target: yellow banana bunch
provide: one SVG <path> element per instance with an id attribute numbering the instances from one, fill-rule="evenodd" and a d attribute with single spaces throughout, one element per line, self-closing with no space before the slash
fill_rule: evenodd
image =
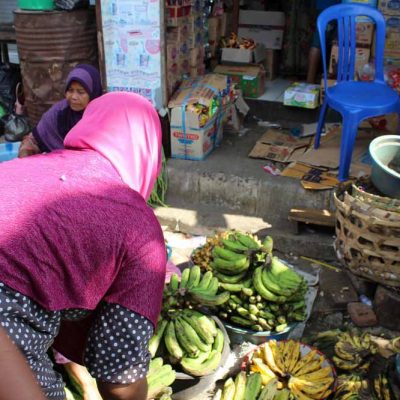
<path id="1" fill-rule="evenodd" d="M 262 383 L 265 387 L 273 382 L 275 397 L 264 397 L 275 400 L 288 394 L 289 398 L 301 400 L 319 399 L 323 399 L 329 396 L 331 392 L 334 379 L 332 368 L 326 361 L 325 357 L 312 348 L 306 355 L 299 341 L 290 340 L 278 342 L 274 340 L 270 340 L 262 345 L 254 352 L 250 362 L 250 371 L 261 374 Z M 265 392 L 271 392 L 266 389 Z"/>

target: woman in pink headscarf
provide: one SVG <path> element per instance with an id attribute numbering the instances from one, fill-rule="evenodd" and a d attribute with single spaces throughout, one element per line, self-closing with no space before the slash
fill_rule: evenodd
<path id="1" fill-rule="evenodd" d="M 0 164 L 1 195 L 0 212 L 0 323 L 25 356 L 45 395 L 56 400 L 64 399 L 63 382 L 53 368 L 46 352 L 53 343 L 56 349 L 73 361 L 85 365 L 97 382 L 100 393 L 106 399 L 145 399 L 147 390 L 146 375 L 149 361 L 148 342 L 153 332 L 160 311 L 165 274 L 166 254 L 162 231 L 156 217 L 145 201 L 150 194 L 161 165 L 161 130 L 158 115 L 150 103 L 138 95 L 114 92 L 90 102 L 80 122 L 65 137 L 65 149 L 21 159 L 17 159 Z"/>

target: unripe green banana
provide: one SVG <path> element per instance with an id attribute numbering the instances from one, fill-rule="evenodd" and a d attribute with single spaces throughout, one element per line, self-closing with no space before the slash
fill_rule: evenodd
<path id="1" fill-rule="evenodd" d="M 218 293 L 219 283 L 218 278 L 217 278 L 214 276 L 211 280 L 208 286 L 206 291 L 211 295 L 216 295 L 217 291 Z"/>
<path id="2" fill-rule="evenodd" d="M 286 301 L 287 298 L 283 296 L 278 296 L 268 290 L 264 285 L 262 281 L 262 267 L 258 267 L 254 272 L 253 277 L 253 283 L 255 288 L 260 295 L 266 300 L 268 300 L 274 302 L 281 302 Z"/>
<path id="3" fill-rule="evenodd" d="M 171 276 L 169 284 L 169 288 L 171 293 L 176 293 L 177 289 L 178 290 L 180 282 L 178 275 L 175 273 L 174 272 Z"/>
<path id="4" fill-rule="evenodd" d="M 204 343 L 208 345 L 212 345 L 214 341 L 213 332 L 214 331 L 210 332 L 208 326 L 205 326 L 199 322 L 199 319 L 194 317 L 194 316 L 186 313 L 182 313 L 182 317 L 186 322 L 190 324 L 192 328 L 196 331 L 197 335 L 201 338 Z"/>
<path id="5" fill-rule="evenodd" d="M 229 239 L 222 239 L 222 243 L 224 246 L 227 249 L 240 254 L 245 252 L 248 251 L 248 248 L 240 243 L 232 234 Z"/>
<path id="6" fill-rule="evenodd" d="M 215 271 L 214 276 L 217 277 L 220 282 L 225 283 L 235 284 L 240 282 L 243 280 L 247 273 L 247 270 L 235 275 L 227 275 L 220 272 L 216 272 Z"/>
<path id="7" fill-rule="evenodd" d="M 239 254 L 228 249 L 220 247 L 221 246 L 214 246 L 212 253 L 213 258 L 221 258 L 228 261 L 232 261 L 234 262 L 247 257 L 243 254 Z"/>
<path id="8" fill-rule="evenodd" d="M 190 273 L 187 285 L 187 289 L 191 289 L 197 287 L 200 281 L 201 275 L 201 270 L 199 266 L 195 265 L 194 266 L 190 268 Z"/>
<path id="9" fill-rule="evenodd" d="M 263 285 L 271 292 L 277 295 L 290 296 L 294 293 L 293 290 L 288 289 L 287 287 L 281 286 L 280 282 L 277 279 L 267 268 L 263 268 L 261 276 Z"/>
<path id="10" fill-rule="evenodd" d="M 252 314 L 257 316 L 259 314 L 259 310 L 258 309 L 255 305 L 251 304 L 249 306 L 249 312 Z"/>
<path id="11" fill-rule="evenodd" d="M 164 342 L 168 352 L 177 360 L 181 360 L 184 354 L 182 348 L 179 343 L 177 339 L 175 330 L 175 326 L 173 321 L 169 321 L 164 335 Z"/>
<path id="12" fill-rule="evenodd" d="M 248 235 L 247 235 L 239 232 L 235 233 L 235 236 L 243 246 L 245 246 L 250 250 L 256 250 L 260 249 L 260 244 L 256 242 L 253 238 Z"/>
<path id="13" fill-rule="evenodd" d="M 207 292 L 202 291 L 197 289 L 198 288 L 194 288 L 189 291 L 191 298 L 198 303 L 207 306 L 213 307 L 221 305 L 228 301 L 230 297 L 230 293 L 227 291 L 222 292 L 216 295 L 211 295 Z"/>
<path id="14" fill-rule="evenodd" d="M 188 337 L 183 325 L 181 324 L 179 319 L 175 319 L 174 323 L 175 327 L 176 336 L 180 345 L 190 357 L 196 357 L 198 356 L 200 351 L 197 346 L 193 343 L 189 337 Z"/>
<path id="15" fill-rule="evenodd" d="M 224 345 L 224 337 L 223 332 L 219 329 L 217 329 L 217 336 L 216 336 L 213 344 L 212 349 L 217 351 L 221 353 L 223 349 Z"/>
<path id="16" fill-rule="evenodd" d="M 230 317 L 230 320 L 234 323 L 241 326 L 250 327 L 254 324 L 254 322 L 248 319 L 238 316 L 235 315 Z"/>
<path id="17" fill-rule="evenodd" d="M 182 289 L 186 288 L 190 274 L 190 268 L 185 268 L 182 272 L 181 276 L 180 287 Z"/>
<path id="18" fill-rule="evenodd" d="M 232 400 L 234 396 L 235 392 L 235 384 L 232 378 L 228 378 L 225 382 L 224 384 L 221 400 Z"/>
<path id="19" fill-rule="evenodd" d="M 208 272 L 205 272 L 201 279 L 199 285 L 198 283 L 197 287 L 203 289 L 207 289 L 210 284 L 211 281 L 213 277 L 213 273 L 210 271 L 206 271 Z"/>
<path id="20" fill-rule="evenodd" d="M 263 248 L 261 249 L 267 253 L 272 253 L 273 249 L 273 238 L 270 236 L 266 236 L 262 243 L 261 247 Z"/>
<path id="21" fill-rule="evenodd" d="M 148 398 L 154 398 L 158 396 L 162 393 L 166 391 L 166 388 L 174 382 L 176 378 L 176 374 L 170 365 L 166 364 L 162 368 L 160 372 L 154 377 L 152 376 L 147 379 L 148 383 Z"/>
<path id="22" fill-rule="evenodd" d="M 203 376 L 208 375 L 218 368 L 221 360 L 221 353 L 215 350 L 212 350 L 208 359 L 201 363 L 196 362 L 196 358 L 186 358 L 182 360 L 181 365 L 184 371 L 194 376 Z"/>
<path id="23" fill-rule="evenodd" d="M 260 373 L 256 372 L 248 376 L 247 378 L 244 397 L 244 400 L 257 400 L 262 387 L 262 378 Z"/>
<path id="24" fill-rule="evenodd" d="M 217 334 L 217 327 L 214 320 L 210 317 L 204 314 L 203 314 L 196 310 L 192 310 L 186 309 L 185 311 L 189 316 L 194 318 L 204 333 L 207 335 L 208 339 L 205 339 L 206 343 L 211 344 L 214 342 L 214 338 Z"/>
<path id="25" fill-rule="evenodd" d="M 203 342 L 192 325 L 187 322 L 184 318 L 180 317 L 178 317 L 179 322 L 180 322 L 184 329 L 186 334 L 186 337 L 202 352 L 207 352 L 211 350 L 210 345 L 207 344 Z"/>
<path id="26" fill-rule="evenodd" d="M 157 351 L 159 346 L 165 330 L 168 323 L 169 322 L 163 319 L 159 319 L 156 329 L 152 337 L 150 338 L 148 347 L 150 353 L 152 357 L 154 357 Z"/>
<path id="27" fill-rule="evenodd" d="M 244 400 L 245 392 L 246 385 L 247 375 L 245 371 L 240 371 L 242 372 L 239 372 L 235 379 L 235 394 L 233 398 L 233 400 Z"/>

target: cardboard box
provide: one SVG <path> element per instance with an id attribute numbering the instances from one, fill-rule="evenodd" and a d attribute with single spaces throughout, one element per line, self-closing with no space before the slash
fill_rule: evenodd
<path id="1" fill-rule="evenodd" d="M 374 32 L 374 24 L 369 22 L 360 22 L 356 23 L 356 41 L 357 45 L 363 47 L 367 47 L 371 46 Z"/>
<path id="2" fill-rule="evenodd" d="M 265 72 L 264 68 L 260 65 L 248 65 L 244 66 L 226 65 L 219 65 L 214 69 L 214 73 L 222 74 L 230 76 L 233 82 L 237 83 L 243 93 L 244 97 L 256 98 L 262 95 L 265 91 Z"/>
<path id="3" fill-rule="evenodd" d="M 257 43 L 262 44 L 268 49 L 276 49 L 278 50 L 282 48 L 284 30 L 265 27 L 245 27 L 241 26 L 238 30 L 238 36 L 246 38 L 251 38 Z"/>
<path id="4" fill-rule="evenodd" d="M 378 8 L 383 14 L 388 15 L 400 15 L 400 0 L 379 0 L 378 7 Z"/>
<path id="5" fill-rule="evenodd" d="M 400 14 L 396 16 L 392 15 L 385 15 L 386 27 L 385 49 L 384 56 L 394 58 L 400 57 Z"/>
<path id="6" fill-rule="evenodd" d="M 280 58 L 280 50 L 266 49 L 265 51 L 266 57 L 265 55 L 265 60 L 263 64 L 265 69 L 266 80 L 272 80 L 276 79 L 277 75 L 278 75 Z"/>
<path id="7" fill-rule="evenodd" d="M 221 60 L 223 63 L 227 62 L 247 64 L 254 63 L 259 63 L 265 59 L 265 47 L 261 44 L 257 44 L 255 49 L 226 48 L 222 48 Z"/>
<path id="8" fill-rule="evenodd" d="M 214 41 L 217 45 L 221 37 L 222 18 L 218 16 L 216 17 L 212 17 L 208 18 L 208 39 L 210 43 L 214 43 Z"/>
<path id="9" fill-rule="evenodd" d="M 251 26 L 274 27 L 279 27 L 283 29 L 285 25 L 285 14 L 282 12 L 270 11 L 248 10 L 240 10 L 239 15 L 239 26 Z"/>
<path id="10" fill-rule="evenodd" d="M 168 43 L 167 41 L 166 48 L 166 56 L 167 64 L 170 63 L 172 63 L 179 59 L 179 47 L 174 43 Z"/>
<path id="11" fill-rule="evenodd" d="M 187 23 L 187 18 L 186 18 L 190 13 L 191 6 L 166 6 L 165 8 L 166 20 L 167 27 L 177 27 Z"/>
<path id="12" fill-rule="evenodd" d="M 284 95 L 284 99 L 283 104 L 287 106 L 292 106 L 310 109 L 318 108 L 319 104 L 319 97 L 320 87 L 319 85 L 303 83 L 294 83 L 285 90 Z"/>
<path id="13" fill-rule="evenodd" d="M 358 47 L 356 48 L 355 71 L 355 77 L 357 76 L 357 72 L 362 69 L 364 65 L 368 64 L 370 56 L 370 48 L 362 48 Z M 338 49 L 338 45 L 333 45 L 331 51 L 328 73 L 333 77 L 337 76 Z"/>
<path id="14" fill-rule="evenodd" d="M 249 154 L 249 157 L 267 159 L 280 162 L 290 162 L 294 160 L 292 158 L 295 153 L 304 153 L 310 143 L 310 139 L 308 138 L 299 139 L 291 135 L 288 131 L 284 131 L 276 129 L 268 129 L 257 141 L 255 145 Z"/>
<path id="15" fill-rule="evenodd" d="M 211 118 L 208 119 L 204 126 L 201 125 L 198 113 L 190 109 L 189 105 L 198 103 L 206 106 L 210 106 L 216 94 L 227 87 L 227 80 L 226 76 L 214 74 L 209 74 L 200 79 L 195 81 L 189 80 L 182 83 L 179 89 L 170 100 L 168 106 L 170 110 L 171 140 L 171 157 L 192 160 L 201 160 L 205 159 L 215 146 L 221 122 L 221 106 L 219 106 Z"/>
<path id="16" fill-rule="evenodd" d="M 214 116 L 204 127 L 199 127 L 197 123 L 197 117 L 190 113 L 182 111 L 181 107 L 171 109 L 171 124 L 170 128 L 171 134 L 171 156 L 174 158 L 193 160 L 204 160 L 214 148 L 216 133 L 217 133 L 216 116 Z M 186 128 L 183 130 L 183 118 L 185 118 Z"/>
<path id="17" fill-rule="evenodd" d="M 324 79 L 321 79 L 320 90 L 320 104 L 322 105 L 324 100 L 325 94 L 325 88 Z M 327 79 L 327 84 L 328 88 L 333 86 L 336 84 L 336 80 L 334 79 Z"/>

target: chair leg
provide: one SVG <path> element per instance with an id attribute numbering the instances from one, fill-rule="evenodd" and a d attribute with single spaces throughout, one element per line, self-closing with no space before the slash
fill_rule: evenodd
<path id="1" fill-rule="evenodd" d="M 340 153 L 339 172 L 338 179 L 341 181 L 345 181 L 348 179 L 353 150 L 358 129 L 358 119 L 351 115 L 345 115 L 343 118 L 342 135 L 341 140 Z"/>
<path id="2" fill-rule="evenodd" d="M 324 127 L 324 124 L 327 107 L 327 100 L 325 99 L 322 106 L 320 113 L 318 122 L 317 129 L 314 141 L 314 148 L 316 149 L 319 147 L 320 143 L 320 139 L 323 127 Z"/>

